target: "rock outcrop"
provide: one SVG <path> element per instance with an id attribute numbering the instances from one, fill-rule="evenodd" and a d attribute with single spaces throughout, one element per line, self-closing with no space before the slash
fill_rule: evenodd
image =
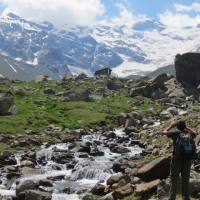
<path id="1" fill-rule="evenodd" d="M 177 55 L 175 60 L 176 78 L 183 86 L 193 88 L 197 88 L 200 83 L 200 53 L 186 53 L 181 55 L 179 54 Z"/>
<path id="2" fill-rule="evenodd" d="M 4 93 L 0 93 L 0 115 L 6 115 L 15 114 L 16 112 L 16 107 L 14 101 L 14 97 L 12 93 L 8 92 Z"/>
<path id="3" fill-rule="evenodd" d="M 168 177 L 169 176 L 170 168 L 170 157 L 160 157 L 143 166 L 143 167 L 138 170 L 138 172 L 137 176 L 141 178 L 141 179 L 145 181 L 149 181 L 157 179 L 163 179 Z"/>

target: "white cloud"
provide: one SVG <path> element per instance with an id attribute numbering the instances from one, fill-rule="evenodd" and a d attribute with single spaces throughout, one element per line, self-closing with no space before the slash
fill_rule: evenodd
<path id="1" fill-rule="evenodd" d="M 167 11 L 163 13 L 158 15 L 160 19 L 161 23 L 162 23 L 169 26 L 177 27 L 181 27 L 192 26 L 194 27 L 200 24 L 200 3 L 194 3 L 190 5 L 178 4 L 177 3 L 173 5 L 175 9 L 176 10 L 172 11 L 167 10 Z"/>
<path id="2" fill-rule="evenodd" d="M 59 27 L 61 27 L 65 24 L 70 25 L 90 25 L 96 22 L 97 18 L 103 15 L 105 11 L 105 9 L 100 0 L 38 0 L 40 1 L 34 0 L 0 0 L 0 2 L 7 6 L 3 13 L 4 14 L 11 12 L 13 12 L 27 19 L 38 21 L 50 21 Z"/>
<path id="3" fill-rule="evenodd" d="M 191 11 L 200 12 L 200 3 L 194 3 L 190 5 L 177 4 L 176 2 L 175 7 L 176 11 L 181 12 L 190 12 Z"/>
<path id="4" fill-rule="evenodd" d="M 115 24 L 131 26 L 139 21 L 146 19 L 146 16 L 144 15 L 138 15 L 134 13 L 125 6 L 125 4 L 121 3 L 117 3 L 116 6 L 119 10 L 119 15 L 118 15 L 111 19 L 111 22 Z"/>
<path id="5" fill-rule="evenodd" d="M 197 15 L 193 17 L 187 14 L 178 13 L 174 13 L 170 11 L 166 11 L 165 13 L 159 15 L 160 21 L 162 23 L 169 26 L 179 27 L 194 26 L 198 26 L 196 25 L 200 24 L 200 15 Z"/>

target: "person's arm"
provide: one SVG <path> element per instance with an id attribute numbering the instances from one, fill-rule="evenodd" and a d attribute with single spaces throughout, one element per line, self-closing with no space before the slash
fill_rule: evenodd
<path id="1" fill-rule="evenodd" d="M 197 132 L 192 129 L 188 127 L 185 129 L 190 133 L 191 133 L 194 138 L 197 136 Z"/>
<path id="2" fill-rule="evenodd" d="M 175 128 L 176 127 L 176 123 L 172 123 L 170 126 L 162 131 L 162 134 L 167 135 L 171 129 Z"/>

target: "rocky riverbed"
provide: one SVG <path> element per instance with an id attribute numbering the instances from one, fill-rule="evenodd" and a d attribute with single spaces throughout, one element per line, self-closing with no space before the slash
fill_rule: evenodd
<path id="1" fill-rule="evenodd" d="M 55 200 L 68 200 L 70 199 L 75 200 L 82 199 L 86 193 L 90 192 L 94 185 L 98 183 L 106 184 L 106 182 L 113 174 L 117 174 L 113 168 L 113 163 L 120 162 L 120 160 L 134 158 L 142 156 L 143 149 L 136 144 L 134 144 L 134 138 L 128 137 L 122 129 L 115 129 L 114 131 L 110 131 L 103 134 L 97 132 L 90 135 L 83 135 L 76 141 L 60 144 L 51 145 L 45 144 L 37 151 L 33 152 L 31 151 L 27 153 L 17 153 L 13 158 L 13 165 L 5 166 L 1 171 L 2 176 L 1 179 L 2 181 L 0 193 L 3 197 L 15 196 L 19 199 L 23 192 L 25 192 L 31 189 L 37 189 L 38 195 L 43 195 L 48 196 Z M 11 159 L 8 154 L 8 159 Z"/>

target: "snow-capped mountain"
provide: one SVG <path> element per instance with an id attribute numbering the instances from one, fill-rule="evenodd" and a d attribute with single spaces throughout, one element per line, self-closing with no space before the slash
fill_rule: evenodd
<path id="1" fill-rule="evenodd" d="M 120 76 L 126 76 L 136 74 L 144 74 L 147 72 L 173 63 L 174 57 L 177 53 L 183 53 L 189 51 L 200 51 L 199 38 L 200 26 L 194 27 L 175 28 L 167 27 L 156 20 L 148 19 L 144 19 L 132 25 L 133 26 L 110 23 L 99 23 L 92 27 L 80 27 L 68 28 L 64 26 L 62 30 L 56 29 L 53 24 L 49 22 L 37 23 L 26 20 L 10 12 L 9 14 L 0 18 L 0 54 L 5 55 L 18 62 L 30 65 L 30 67 L 35 68 L 38 73 L 44 68 L 46 73 L 52 72 L 56 77 L 60 77 L 68 73 L 79 73 L 84 72 L 90 75 L 96 70 L 103 67 L 109 67 L 113 68 L 114 73 Z M 7 76 L 7 74 L 3 73 L 0 65 L 0 74 Z M 19 72 L 23 75 L 23 69 Z M 30 69 L 27 66 L 25 70 Z M 18 73 L 17 70 L 12 73 Z"/>
<path id="2" fill-rule="evenodd" d="M 77 33 L 70 31 L 62 30 L 58 30 L 49 22 L 45 22 L 39 24 L 25 20 L 11 13 L 6 16 L 1 18 L 0 19 L 0 53 L 9 56 L 13 59 L 38 67 L 45 66 L 57 75 L 62 76 L 66 74 L 66 73 L 83 71 L 87 73 L 91 73 L 103 66 L 115 67 L 119 65 L 123 62 L 120 56 L 116 53 L 107 45 L 103 43 L 99 43 L 90 35 Z"/>
<path id="3" fill-rule="evenodd" d="M 108 45 L 123 59 L 123 63 L 115 68 L 114 67 L 114 72 L 120 76 L 126 76 L 134 74 L 144 74 L 148 71 L 152 71 L 158 68 L 169 65 L 173 64 L 174 60 L 176 54 L 180 53 L 184 53 L 190 51 L 195 52 L 200 51 L 200 41 L 199 43 L 200 26 L 194 27 L 185 27 L 181 28 L 173 27 L 168 27 L 154 20 L 148 19 L 136 23 L 132 26 L 122 26 L 110 24 L 109 26 L 100 25 L 91 31 L 93 36 L 97 41 Z"/>

